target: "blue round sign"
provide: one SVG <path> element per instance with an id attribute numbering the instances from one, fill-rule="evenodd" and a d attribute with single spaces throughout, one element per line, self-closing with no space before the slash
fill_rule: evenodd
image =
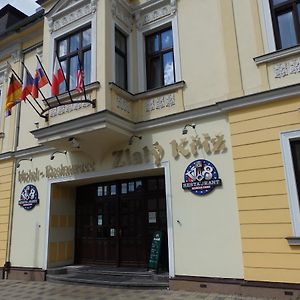
<path id="1" fill-rule="evenodd" d="M 199 159 L 201 160 L 196 160 L 189 164 L 185 171 L 184 177 L 184 181 L 181 188 L 189 190 L 193 193 L 200 196 L 204 195 L 212 191 L 216 186 L 220 186 L 222 183 L 221 179 L 220 179 L 216 168 L 213 163 L 209 161 L 204 159 Z"/>
<path id="2" fill-rule="evenodd" d="M 35 205 L 39 204 L 38 192 L 37 188 L 33 185 L 31 184 L 27 184 L 23 189 L 20 196 L 20 200 L 19 200 L 18 204 L 26 210 L 30 210 L 34 208 L 35 206 Z"/>

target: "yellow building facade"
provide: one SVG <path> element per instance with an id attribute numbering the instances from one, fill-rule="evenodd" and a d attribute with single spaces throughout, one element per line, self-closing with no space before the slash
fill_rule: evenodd
<path id="1" fill-rule="evenodd" d="M 37 65 L 42 65 L 41 72 L 48 76 L 48 83 L 41 87 L 36 98 L 29 94 L 28 99 L 13 107 L 11 117 L 0 117 L 0 258 L 4 277 L 18 279 L 45 279 L 47 271 L 72 265 L 96 264 L 102 266 L 147 268 L 150 257 L 149 251 L 154 232 L 162 236 L 161 253 L 158 269 L 168 273 L 170 288 L 203 291 L 284 297 L 299 296 L 299 211 L 297 184 L 297 148 L 299 121 L 298 103 L 300 74 L 297 24 L 290 23 L 296 1 L 248 0 L 179 0 L 141 1 L 109 0 L 38 0 L 41 10 L 4 31 L 0 46 L 0 71 L 2 99 L 0 116 L 4 116 L 9 79 L 14 73 L 22 80 L 26 67 L 34 79 Z M 55 96 L 53 86 L 57 68 L 63 68 L 64 77 Z M 286 34 L 291 26 L 296 28 L 295 35 Z M 84 76 L 84 87 L 79 82 L 79 76 Z"/>

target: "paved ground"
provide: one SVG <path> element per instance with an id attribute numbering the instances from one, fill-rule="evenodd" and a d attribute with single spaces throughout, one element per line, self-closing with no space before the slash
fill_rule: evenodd
<path id="1" fill-rule="evenodd" d="M 11 300 L 31 299 L 38 300 L 57 300 L 62 299 L 66 300 L 70 299 L 74 300 L 79 299 L 85 299 L 92 300 L 96 299 L 103 300 L 111 299 L 122 300 L 194 300 L 263 300 L 263 298 L 258 298 L 234 296 L 198 293 L 179 291 L 161 290 L 113 288 L 89 285 L 46 282 L 6 280 L 0 280 L 0 299 Z"/>

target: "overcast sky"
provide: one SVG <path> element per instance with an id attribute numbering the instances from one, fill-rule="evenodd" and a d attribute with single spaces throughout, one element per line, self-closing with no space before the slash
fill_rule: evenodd
<path id="1" fill-rule="evenodd" d="M 34 2 L 37 0 L 0 0 L 0 9 L 4 7 L 5 5 L 9 4 L 15 7 L 21 11 L 28 15 L 31 15 L 35 13 L 37 8 L 40 6 Z"/>

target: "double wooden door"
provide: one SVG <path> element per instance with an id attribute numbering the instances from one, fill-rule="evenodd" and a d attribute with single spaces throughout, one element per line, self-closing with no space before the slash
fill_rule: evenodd
<path id="1" fill-rule="evenodd" d="M 153 232 L 159 230 L 163 232 L 165 237 L 162 252 L 163 263 L 166 267 L 167 244 L 165 192 L 164 187 L 164 177 L 153 177 L 149 178 L 135 179 L 130 180 L 104 183 L 82 187 L 77 190 L 76 213 L 76 263 L 91 263 L 108 264 L 116 266 L 125 266 L 146 267 L 149 254 L 149 249 Z"/>

